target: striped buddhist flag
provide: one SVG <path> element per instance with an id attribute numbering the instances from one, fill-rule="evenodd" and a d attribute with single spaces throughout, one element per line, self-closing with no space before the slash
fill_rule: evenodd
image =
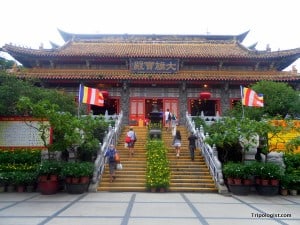
<path id="1" fill-rule="evenodd" d="M 241 93 L 242 101 L 242 105 L 253 107 L 264 107 L 264 101 L 263 96 L 262 94 L 258 94 L 254 91 L 252 89 L 243 87 L 241 85 Z"/>
<path id="2" fill-rule="evenodd" d="M 88 104 L 100 106 L 104 106 L 104 99 L 102 94 L 98 89 L 92 88 L 87 87 L 80 84 L 79 91 L 79 102 Z"/>

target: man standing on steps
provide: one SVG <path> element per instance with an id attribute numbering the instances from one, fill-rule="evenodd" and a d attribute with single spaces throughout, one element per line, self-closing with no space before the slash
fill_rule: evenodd
<path id="1" fill-rule="evenodd" d="M 196 148 L 196 141 L 198 138 L 192 131 L 190 135 L 188 138 L 189 144 L 189 148 L 190 152 L 191 160 L 194 161 L 194 152 Z"/>

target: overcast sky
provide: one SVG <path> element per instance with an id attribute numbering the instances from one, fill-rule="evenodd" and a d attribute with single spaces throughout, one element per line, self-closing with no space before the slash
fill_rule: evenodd
<path id="1" fill-rule="evenodd" d="M 242 44 L 249 46 L 258 42 L 256 49 L 264 51 L 268 43 L 272 51 L 300 48 L 300 36 L 299 19 L 300 11 L 297 0 L 196 0 L 83 0 L 2 0 L 0 15 L 1 22 L 0 41 L 0 46 L 9 43 L 34 48 L 38 48 L 42 42 L 45 49 L 50 47 L 49 40 L 60 45 L 64 43 L 57 30 L 58 28 L 70 33 L 139 34 L 195 34 L 236 35 L 251 30 Z M 292 64 L 300 71 L 300 60 Z"/>

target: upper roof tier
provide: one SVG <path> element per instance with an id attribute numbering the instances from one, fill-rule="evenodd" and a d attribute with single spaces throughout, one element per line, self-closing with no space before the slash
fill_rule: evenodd
<path id="1" fill-rule="evenodd" d="M 116 42 L 117 41 L 137 41 L 141 42 L 146 41 L 169 41 L 167 42 L 176 41 L 186 41 L 220 40 L 236 40 L 242 42 L 250 31 L 247 31 L 241 34 L 237 35 L 159 35 L 153 34 L 151 35 L 135 34 L 82 34 L 69 33 L 59 29 L 58 30 L 65 42 L 72 40 L 107 40 Z"/>
<path id="2" fill-rule="evenodd" d="M 51 49 L 35 49 L 13 46 L 15 45 L 6 45 L 1 48 L 12 56 L 26 67 L 33 67 L 37 61 L 46 60 L 65 62 L 71 61 L 74 62 L 83 62 L 87 60 L 92 60 L 96 61 L 117 59 L 122 60 L 126 60 L 130 58 L 173 58 L 185 60 L 192 60 L 200 64 L 207 62 L 221 64 L 224 62 L 238 62 L 242 65 L 257 64 L 261 62 L 273 65 L 269 67 L 278 70 L 282 70 L 290 65 L 300 57 L 300 48 L 280 51 L 259 51 L 252 48 L 247 48 L 241 44 L 248 33 L 248 31 L 239 35 L 141 35 L 87 34 L 72 34 L 59 30 L 63 38 L 66 42 L 63 46 Z"/>

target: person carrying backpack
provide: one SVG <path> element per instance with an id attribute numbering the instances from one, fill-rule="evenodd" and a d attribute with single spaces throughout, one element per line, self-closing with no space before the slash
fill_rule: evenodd
<path id="1" fill-rule="evenodd" d="M 106 151 L 104 156 L 107 157 L 108 157 L 109 170 L 110 176 L 110 182 L 112 182 L 116 179 L 115 172 L 117 162 L 115 160 L 115 156 L 117 153 L 117 151 L 114 145 L 112 144 L 111 144 Z"/>
<path id="2" fill-rule="evenodd" d="M 172 136 L 174 137 L 176 134 L 177 118 L 174 112 L 171 114 L 171 126 Z"/>
<path id="3" fill-rule="evenodd" d="M 129 153 L 129 157 L 132 157 L 134 153 L 134 147 L 136 140 L 137 142 L 137 137 L 135 131 L 134 132 L 132 125 L 129 129 L 129 130 L 126 135 L 130 138 L 130 142 L 128 144 Z"/>
<path id="4" fill-rule="evenodd" d="M 194 152 L 196 148 L 196 141 L 198 138 L 192 131 L 190 135 L 188 138 L 189 144 L 190 156 L 192 161 L 194 161 Z"/>

